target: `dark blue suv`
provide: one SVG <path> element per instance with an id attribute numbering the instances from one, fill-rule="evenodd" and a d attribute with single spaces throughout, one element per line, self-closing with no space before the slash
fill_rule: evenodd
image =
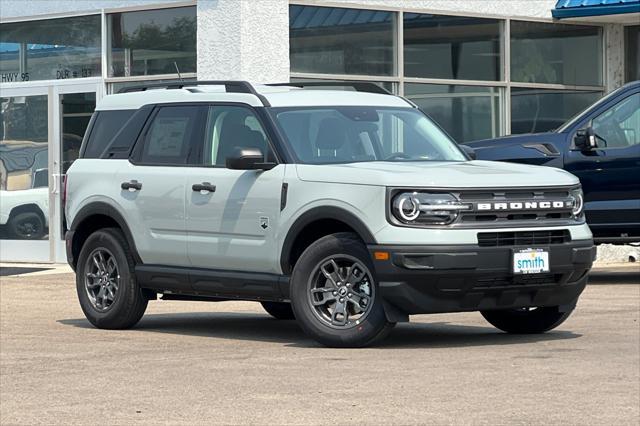
<path id="1" fill-rule="evenodd" d="M 622 87 L 603 98 L 552 132 L 514 135 L 495 139 L 469 142 L 464 145 L 473 148 L 478 159 L 507 161 L 563 168 L 580 178 L 585 196 L 587 221 L 593 232 L 596 242 L 619 243 L 640 241 L 640 81 L 635 81 Z"/>

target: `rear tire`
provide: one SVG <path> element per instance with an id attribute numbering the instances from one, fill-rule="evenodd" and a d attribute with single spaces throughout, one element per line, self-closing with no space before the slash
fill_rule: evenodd
<path id="1" fill-rule="evenodd" d="M 378 289 L 370 256 L 363 242 L 354 233 L 336 233 L 322 238 L 311 244 L 302 254 L 295 265 L 291 279 L 291 300 L 295 317 L 306 334 L 322 344 L 331 347 L 363 347 L 387 336 L 394 324 L 387 321 Z"/>
<path id="2" fill-rule="evenodd" d="M 573 310 L 560 311 L 559 307 L 540 307 L 536 308 L 532 308 L 505 310 L 485 311 L 480 312 L 486 320 L 495 327 L 508 333 L 517 334 L 539 334 L 554 329 L 564 322 L 571 314 Z"/>
<path id="3" fill-rule="evenodd" d="M 80 252 L 77 265 L 76 280 L 77 293 L 81 307 L 87 319 L 97 328 L 108 329 L 125 329 L 134 326 L 142 317 L 146 309 L 148 301 L 136 280 L 134 268 L 135 264 L 129 246 L 120 229 L 114 228 L 105 228 L 91 234 L 87 239 Z"/>
<path id="4" fill-rule="evenodd" d="M 280 320 L 291 320 L 295 319 L 295 317 L 290 303 L 278 302 L 260 302 L 265 311 L 274 318 Z"/>

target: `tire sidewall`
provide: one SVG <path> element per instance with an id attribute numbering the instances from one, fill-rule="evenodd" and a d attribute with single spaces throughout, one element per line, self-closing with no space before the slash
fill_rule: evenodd
<path id="1" fill-rule="evenodd" d="M 348 234 L 335 234 L 322 238 L 311 245 L 305 250 L 295 265 L 291 279 L 291 297 L 292 305 L 296 318 L 305 332 L 324 344 L 330 346 L 347 346 L 352 347 L 365 346 L 377 338 L 389 324 L 386 318 L 379 293 L 378 285 L 370 257 L 363 243 Z M 346 329 L 337 329 L 323 323 L 313 311 L 308 295 L 310 283 L 309 278 L 320 262 L 328 257 L 338 255 L 348 255 L 356 258 L 368 268 L 372 275 L 374 290 L 374 301 L 370 311 L 360 324 Z"/>
<path id="2" fill-rule="evenodd" d="M 83 246 L 79 256 L 77 265 L 76 282 L 77 292 L 81 307 L 88 320 L 97 327 L 108 327 L 108 325 L 118 321 L 127 305 L 135 295 L 137 288 L 134 276 L 131 272 L 134 265 L 131 265 L 123 247 L 119 243 L 115 237 L 110 233 L 105 231 L 99 231 L 89 236 L 87 240 Z M 111 252 L 117 264 L 120 277 L 119 287 L 114 301 L 110 308 L 106 311 L 99 311 L 92 304 L 86 291 L 84 279 L 86 274 L 85 269 L 89 255 L 97 248 L 104 248 Z"/>

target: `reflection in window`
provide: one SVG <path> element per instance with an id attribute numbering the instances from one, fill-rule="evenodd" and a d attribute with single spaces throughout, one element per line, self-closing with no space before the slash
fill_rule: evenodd
<path id="1" fill-rule="evenodd" d="M 592 123 L 592 127 L 597 137 L 597 145 L 601 148 L 627 148 L 635 145 L 640 144 L 640 94 L 636 93 L 626 98 L 599 116 L 593 119 Z"/>
<path id="2" fill-rule="evenodd" d="M 297 72 L 337 74 L 392 75 L 394 71 L 393 61 L 394 27 L 395 14 L 391 12 L 355 9 L 291 5 L 289 10 L 290 24 L 290 53 L 291 71 Z"/>
<path id="3" fill-rule="evenodd" d="M 405 84 L 405 96 L 413 101 L 426 113 L 441 126 L 458 142 L 463 142 L 500 136 L 500 89 L 491 87 L 480 87 L 453 85 L 416 84 Z"/>
<path id="4" fill-rule="evenodd" d="M 109 76 L 125 76 L 167 74 L 176 74 L 176 64 L 181 73 L 196 72 L 196 6 L 187 7 L 108 14 L 109 53 Z"/>
<path id="5" fill-rule="evenodd" d="M 599 99 L 602 93 L 598 91 L 589 91 L 583 92 L 546 89 L 524 89 L 512 88 L 511 103 L 511 134 L 551 131 L 557 128 L 567 120 Z"/>
<path id="6" fill-rule="evenodd" d="M 34 80 L 63 79 L 100 76 L 101 68 L 100 15 L 85 16 L 0 24 L 0 83 L 17 82 Z"/>
<path id="7" fill-rule="evenodd" d="M 479 80 L 501 80 L 500 40 L 501 20 L 411 13 L 404 13 L 404 67 L 406 76 L 415 77 Z"/>
<path id="8" fill-rule="evenodd" d="M 46 95 L 1 97 L 0 99 L 0 239 L 46 239 L 48 232 L 49 197 L 48 186 L 48 104 Z"/>
<path id="9" fill-rule="evenodd" d="M 625 27 L 625 65 L 626 69 L 625 72 L 626 82 L 632 82 L 630 81 L 640 80 L 640 25 L 630 26 Z"/>
<path id="10" fill-rule="evenodd" d="M 597 86 L 602 84 L 602 32 L 600 27 L 559 24 L 551 24 L 534 22 L 511 21 L 511 80 L 519 82 L 551 83 L 571 85 L 593 85 Z"/>

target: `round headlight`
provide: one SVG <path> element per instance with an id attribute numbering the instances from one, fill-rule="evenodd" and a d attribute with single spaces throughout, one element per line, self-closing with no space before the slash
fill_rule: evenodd
<path id="1" fill-rule="evenodd" d="M 571 191 L 571 195 L 573 199 L 572 213 L 574 217 L 578 217 L 582 214 L 584 207 L 584 200 L 583 191 L 579 188 Z"/>
<path id="2" fill-rule="evenodd" d="M 458 216 L 460 211 L 469 209 L 471 205 L 463 204 L 452 194 L 446 193 L 406 192 L 401 192 L 394 197 L 392 203 L 392 212 L 394 217 L 401 223 L 411 225 L 444 225 L 452 223 Z"/>
<path id="3" fill-rule="evenodd" d="M 395 210 L 402 220 L 408 222 L 415 220 L 420 214 L 420 204 L 413 196 L 413 194 L 402 194 L 396 198 L 396 203 Z"/>

